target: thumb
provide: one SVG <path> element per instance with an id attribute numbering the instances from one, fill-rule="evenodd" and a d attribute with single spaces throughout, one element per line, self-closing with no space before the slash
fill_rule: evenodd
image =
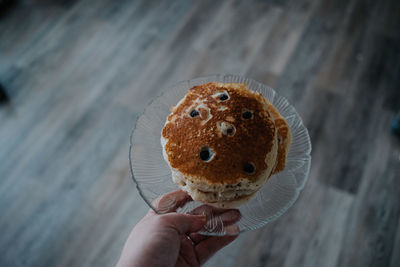
<path id="1" fill-rule="evenodd" d="M 166 217 L 166 221 L 181 234 L 187 233 L 190 232 L 197 232 L 203 228 L 206 223 L 206 215 L 192 215 L 188 214 L 172 213 L 168 213 L 170 214 L 161 215 Z"/>

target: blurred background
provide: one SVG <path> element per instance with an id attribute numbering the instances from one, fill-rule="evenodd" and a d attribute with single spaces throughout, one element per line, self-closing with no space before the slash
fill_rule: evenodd
<path id="1" fill-rule="evenodd" d="M 53 0 L 0 0 L 0 266 L 114 266 L 131 229 L 146 212 L 148 208 L 140 198 L 130 177 L 128 161 L 129 136 L 137 116 L 154 97 L 176 82 L 208 74 L 227 73 L 242 74 L 273 87 L 296 107 L 309 130 L 313 145 L 311 174 L 305 188 L 295 205 L 279 219 L 256 231 L 245 233 L 208 262 L 205 266 L 400 266 L 400 143 L 395 116 L 400 109 L 400 1 L 334 0 L 206 1 L 184 0 L 171 1 Z"/>

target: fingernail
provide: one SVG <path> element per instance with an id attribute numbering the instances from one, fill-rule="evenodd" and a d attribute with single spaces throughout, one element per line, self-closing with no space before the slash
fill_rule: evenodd
<path id="1" fill-rule="evenodd" d="M 222 221 L 227 222 L 232 221 L 236 221 L 240 219 L 240 214 L 239 212 L 235 210 L 231 210 L 221 214 L 220 217 Z"/>
<path id="2" fill-rule="evenodd" d="M 237 235 L 240 233 L 240 230 L 238 226 L 236 225 L 230 225 L 225 227 L 225 231 L 226 235 L 236 236 Z"/>
<path id="3" fill-rule="evenodd" d="M 203 215 L 197 215 L 200 219 L 201 217 L 202 222 L 204 222 L 204 224 L 207 220 L 207 219 L 206 215 L 202 214 Z"/>

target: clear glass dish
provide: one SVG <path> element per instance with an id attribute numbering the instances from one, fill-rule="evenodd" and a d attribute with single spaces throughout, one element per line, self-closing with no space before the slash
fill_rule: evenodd
<path id="1" fill-rule="evenodd" d="M 177 186 L 173 183 L 170 170 L 162 155 L 162 147 L 160 143 L 161 131 L 167 117 L 170 113 L 170 107 L 176 104 L 187 92 L 193 86 L 208 82 L 246 83 L 250 90 L 259 92 L 273 104 L 287 121 L 292 133 L 292 143 L 287 158 L 286 167 L 283 171 L 272 176 L 249 202 L 237 208 L 241 214 L 241 218 L 236 224 L 240 232 L 257 229 L 276 219 L 292 206 L 304 186 L 309 174 L 311 159 L 311 144 L 308 132 L 295 108 L 283 97 L 278 95 L 273 89 L 254 80 L 237 75 L 222 75 L 218 74 L 181 82 L 166 90 L 152 101 L 138 118 L 131 135 L 129 157 L 132 177 L 140 194 L 146 203 L 157 213 L 162 213 L 166 211 L 154 208 L 151 203 L 159 196 L 177 190 Z M 229 234 L 228 228 L 217 214 L 212 209 L 208 209 L 206 226 L 200 233 L 210 235 L 222 235 Z M 182 213 L 188 213 L 205 204 L 195 201 L 190 201 L 176 211 Z"/>

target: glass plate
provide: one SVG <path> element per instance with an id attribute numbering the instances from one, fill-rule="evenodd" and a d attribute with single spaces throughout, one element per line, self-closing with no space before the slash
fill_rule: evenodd
<path id="1" fill-rule="evenodd" d="M 130 142 L 131 142 L 129 156 L 132 177 L 140 194 L 146 203 L 157 213 L 164 213 L 165 211 L 155 209 L 151 204 L 157 197 L 178 189 L 172 180 L 170 170 L 162 155 L 162 147 L 160 143 L 161 131 L 167 117 L 170 113 L 170 107 L 176 104 L 187 92 L 191 87 L 208 82 L 243 83 L 248 84 L 249 89 L 259 92 L 273 104 L 287 121 L 292 133 L 292 143 L 288 154 L 285 170 L 274 175 L 269 179 L 249 202 L 237 208 L 241 214 L 241 218 L 236 224 L 240 232 L 257 229 L 276 219 L 292 206 L 304 186 L 309 174 L 311 159 L 311 144 L 308 132 L 295 108 L 283 97 L 278 95 L 273 89 L 254 80 L 237 75 L 221 75 L 217 74 L 181 82 L 164 91 L 165 92 L 153 100 L 139 117 L 132 132 Z M 207 213 L 207 225 L 200 233 L 210 235 L 222 235 L 229 234 L 228 228 L 217 214 L 210 207 L 211 212 Z M 193 210 L 205 204 L 195 201 L 190 201 L 176 211 L 182 213 L 193 213 Z"/>

